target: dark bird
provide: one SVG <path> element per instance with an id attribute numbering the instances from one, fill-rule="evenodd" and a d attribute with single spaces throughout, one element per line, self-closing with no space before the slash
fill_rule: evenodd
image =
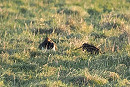
<path id="1" fill-rule="evenodd" d="M 45 38 L 44 42 L 41 43 L 38 48 L 41 50 L 45 49 L 50 50 L 51 50 L 51 49 L 55 51 L 56 49 L 56 45 L 55 44 L 50 38 L 46 37 L 46 40 Z"/>
<path id="2" fill-rule="evenodd" d="M 84 43 L 81 47 L 74 49 L 76 50 L 82 48 L 84 52 L 85 49 L 86 51 L 91 53 L 92 54 L 99 54 L 99 49 L 96 47 L 87 43 Z"/>

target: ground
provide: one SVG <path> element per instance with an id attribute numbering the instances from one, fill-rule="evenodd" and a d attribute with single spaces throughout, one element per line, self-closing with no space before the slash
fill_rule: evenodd
<path id="1" fill-rule="evenodd" d="M 130 0 L 67 0 L 0 0 L 0 87 L 128 87 L 130 84 L 130 12 Z M 38 49 L 39 44 L 46 38 L 46 36 L 50 37 L 57 45 L 57 51 L 48 50 L 48 51 Z M 91 54 L 87 52 L 83 52 L 82 49 L 74 50 L 79 47 L 86 42 L 95 46 L 100 49 L 100 54 L 97 55 Z"/>

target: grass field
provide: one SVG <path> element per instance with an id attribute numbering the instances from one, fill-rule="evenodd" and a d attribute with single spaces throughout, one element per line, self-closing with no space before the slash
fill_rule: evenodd
<path id="1" fill-rule="evenodd" d="M 130 0 L 0 0 L 0 87 L 129 87 L 130 85 Z M 50 50 L 46 51 L 38 49 L 39 44 L 46 38 L 46 36 L 50 37 L 57 45 L 58 50 L 54 52 Z M 80 46 L 86 42 L 94 45 L 100 49 L 101 53 L 97 55 L 93 55 L 87 52 L 83 52 L 82 49 L 74 50 L 76 48 Z"/>

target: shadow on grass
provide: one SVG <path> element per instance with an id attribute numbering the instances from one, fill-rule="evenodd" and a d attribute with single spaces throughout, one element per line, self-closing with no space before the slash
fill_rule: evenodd
<path id="1" fill-rule="evenodd" d="M 4 77 L 4 83 L 6 84 L 10 84 L 10 86 L 15 86 L 13 85 L 20 87 L 21 87 L 20 84 L 21 86 L 20 82 L 21 82 L 20 78 L 16 77 L 15 77 L 12 75 L 5 74 L 3 77 Z"/>
<path id="2" fill-rule="evenodd" d="M 56 33 L 57 35 L 61 34 L 65 35 L 69 32 L 59 27 L 54 27 L 56 28 L 41 28 L 37 29 L 39 28 L 32 29 L 32 33 L 37 34 L 49 34 Z"/>
<path id="3" fill-rule="evenodd" d="M 88 65 L 87 60 L 82 59 L 78 59 L 75 61 L 74 61 L 60 60 L 62 59 L 58 60 L 58 62 L 54 61 L 53 62 L 48 64 L 49 66 L 58 67 L 63 66 L 69 69 L 71 68 L 78 69 L 85 69 L 83 68 L 87 67 L 87 63 Z"/>
<path id="4" fill-rule="evenodd" d="M 54 31 L 53 30 L 52 28 L 48 29 L 44 28 L 46 29 L 38 28 L 40 29 L 34 29 L 33 28 L 32 33 L 39 34 L 50 34 Z"/>
<path id="5" fill-rule="evenodd" d="M 65 13 L 63 14 L 69 15 L 73 15 L 71 14 L 78 15 L 79 15 L 79 12 L 78 11 L 74 11 L 70 9 L 66 8 L 60 8 L 57 12 L 57 13 L 61 14 Z"/>
<path id="6" fill-rule="evenodd" d="M 62 81 L 66 83 L 71 83 L 75 86 L 78 87 L 76 86 L 81 87 L 86 87 L 87 86 L 89 81 L 88 81 L 86 77 L 80 76 L 76 76 L 78 77 L 68 77 L 65 79 L 64 80 L 66 81 Z"/>
<path id="7" fill-rule="evenodd" d="M 4 84 L 8 84 L 9 86 L 10 87 L 30 87 L 32 84 L 32 82 L 35 84 L 39 83 L 41 80 L 44 81 L 45 80 L 46 82 L 46 79 L 43 75 L 42 79 L 37 78 L 35 77 L 30 78 L 28 75 L 23 77 L 22 75 L 20 76 L 16 74 L 10 74 L 12 75 L 6 74 L 5 74 L 2 76 Z M 23 80 L 23 78 L 24 78 L 24 79 Z M 39 87 L 39 86 L 38 85 L 38 87 Z M 45 87 L 46 87 L 46 86 L 45 85 Z"/>
<path id="8" fill-rule="evenodd" d="M 14 61 L 14 64 L 11 65 L 11 70 L 14 72 L 21 72 L 22 71 L 27 72 L 31 71 L 35 72 L 35 71 L 37 67 L 37 65 L 36 64 L 32 64 L 24 61 L 21 59 L 16 58 L 14 57 L 10 57 L 9 60 Z"/>

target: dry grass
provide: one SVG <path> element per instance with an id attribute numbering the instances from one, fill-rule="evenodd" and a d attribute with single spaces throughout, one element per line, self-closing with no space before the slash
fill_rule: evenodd
<path id="1" fill-rule="evenodd" d="M 94 87 L 103 86 L 103 87 L 110 86 L 117 87 L 129 85 L 129 78 L 130 44 L 130 39 L 129 18 L 130 20 L 129 12 L 129 8 L 130 4 L 128 0 L 115 0 L 117 1 L 109 0 L 94 0 L 96 1 L 88 0 L 62 0 L 25 0 L 2 0 L 0 3 L 0 51 L 0 86 L 7 87 L 19 87 L 23 86 L 28 87 L 32 86 L 37 87 L 41 86 L 50 87 L 75 87 L 96 86 Z M 39 50 L 38 47 L 40 43 L 44 40 L 46 36 L 50 37 L 57 45 L 58 50 L 54 52 L 50 50 L 49 51 Z M 82 49 L 74 50 L 76 48 L 87 42 L 92 44 L 100 49 L 101 53 L 98 55 L 92 55 L 86 52 L 83 52 Z M 86 72 L 86 67 L 88 69 Z"/>

